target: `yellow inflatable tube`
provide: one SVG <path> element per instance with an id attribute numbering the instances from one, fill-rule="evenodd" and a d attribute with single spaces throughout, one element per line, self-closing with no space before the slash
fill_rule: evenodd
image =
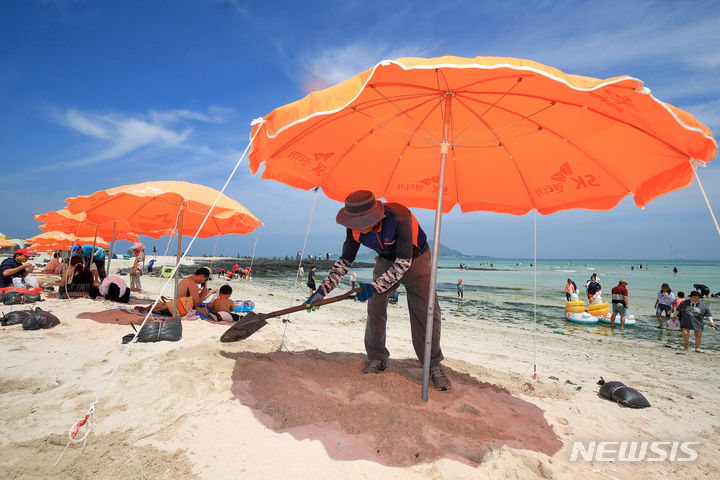
<path id="1" fill-rule="evenodd" d="M 600 316 L 604 315 L 609 312 L 610 312 L 611 309 L 606 307 L 606 308 L 598 310 L 592 310 L 587 313 L 589 313 L 594 316 Z"/>
<path id="2" fill-rule="evenodd" d="M 566 306 L 565 309 L 566 312 L 571 312 L 576 313 L 583 312 L 585 311 L 585 307 L 583 306 Z"/>
<path id="3" fill-rule="evenodd" d="M 570 307 L 573 306 L 584 306 L 584 301 L 568 301 L 567 303 L 566 301 L 566 306 Z"/>
<path id="4" fill-rule="evenodd" d="M 588 311 L 592 311 L 604 309 L 609 308 L 609 304 L 606 300 L 606 302 L 595 304 L 588 305 Z"/>

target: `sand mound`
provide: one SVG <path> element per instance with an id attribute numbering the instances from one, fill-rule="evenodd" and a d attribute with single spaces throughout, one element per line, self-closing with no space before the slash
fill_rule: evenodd
<path id="1" fill-rule="evenodd" d="M 8 459 L 3 465 L 3 479 L 47 479 L 52 478 L 75 479 L 104 478 L 129 478 L 187 480 L 199 478 L 192 472 L 192 466 L 182 450 L 171 453 L 147 445 L 141 446 L 131 446 L 126 443 L 127 432 L 119 432 L 107 435 L 94 435 L 84 453 L 77 446 L 68 450 L 57 467 L 53 469 L 53 464 L 67 443 L 67 436 L 53 435 L 40 439 L 7 445 L 3 450 L 3 456 Z M 38 457 L 50 460 L 46 462 L 37 462 Z"/>
<path id="2" fill-rule="evenodd" d="M 393 466 L 405 466 L 446 457 L 477 466 L 489 451 L 499 449 L 502 445 L 554 455 L 563 445 L 544 417 L 542 410 L 498 387 L 446 368 L 446 372 L 453 382 L 453 389 L 448 392 L 430 391 L 430 402 L 424 403 L 420 398 L 422 367 L 414 360 L 390 361 L 386 371 L 378 375 L 362 375 L 363 355 L 343 353 L 326 353 L 314 350 L 299 353 L 277 352 L 265 354 L 240 352 L 224 354 L 236 360 L 233 376 L 232 393 L 244 404 L 252 408 L 259 420 L 268 427 L 278 432 L 288 432 L 296 438 L 320 440 L 332 458 L 344 460 L 365 459 Z"/>

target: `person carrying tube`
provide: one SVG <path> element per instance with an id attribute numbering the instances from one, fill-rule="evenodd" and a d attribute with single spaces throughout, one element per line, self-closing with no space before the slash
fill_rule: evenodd
<path id="1" fill-rule="evenodd" d="M 358 190 L 347 196 L 344 207 L 337 213 L 336 222 L 346 228 L 346 237 L 340 258 L 336 261 L 329 273 L 306 302 L 309 311 L 316 309 L 311 304 L 322 299 L 336 287 L 351 268 L 361 244 L 375 251 L 377 255 L 371 284 L 359 282 L 357 287 L 363 289 L 356 294 L 357 301 L 368 301 L 368 314 L 364 341 L 367 354 L 367 361 L 362 374 L 376 374 L 384 371 L 390 354 L 386 347 L 386 329 L 388 297 L 401 283 L 406 287 L 410 317 L 412 342 L 418 359 L 423 364 L 429 288 L 431 273 L 431 256 L 424 232 L 409 209 L 397 203 L 385 203 L 376 200 L 372 191 Z M 435 388 L 439 390 L 449 390 L 452 384 L 443 371 L 440 362 L 444 359 L 440 346 L 441 314 L 436 291 L 432 292 L 435 304 L 434 310 L 430 365 L 430 374 Z"/>

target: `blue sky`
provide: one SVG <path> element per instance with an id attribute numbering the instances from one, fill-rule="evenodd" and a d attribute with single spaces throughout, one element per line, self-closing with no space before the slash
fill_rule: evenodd
<path id="1" fill-rule="evenodd" d="M 603 1 L 501 1 L 389 2 L 385 1 L 301 2 L 210 0 L 184 1 L 0 0 L 0 156 L 3 168 L 0 183 L 6 207 L 0 210 L 0 232 L 24 238 L 40 233 L 33 215 L 63 208 L 65 198 L 115 186 L 154 180 L 186 180 L 220 189 L 247 144 L 251 120 L 305 95 L 309 90 L 330 85 L 366 69 L 384 59 L 405 56 L 508 56 L 532 59 L 570 73 L 603 78 L 627 74 L 641 79 L 657 98 L 687 110 L 717 134 L 720 129 L 720 3 L 711 1 Z M 538 217 L 538 256 L 547 258 L 720 259 L 720 241 L 696 183 L 638 209 L 629 197 L 610 212 L 576 210 Z M 256 253 L 266 256 L 292 255 L 301 248 L 315 194 L 251 176 L 245 159 L 227 192 L 263 220 Z M 514 258 L 533 256 L 533 215 L 519 217 L 479 212 L 463 214 L 457 208 L 443 218 L 442 243 L 469 254 Z M 338 252 L 345 233 L 333 220 L 340 205 L 319 194 L 308 242 L 308 253 Z M 720 211 L 720 163 L 716 160 L 698 171 L 712 206 Z M 217 253 L 250 255 L 255 234 L 219 238 Z M 212 253 L 216 239 L 197 241 L 192 254 Z M 431 234 L 434 213 L 415 209 L 422 226 Z M 164 252 L 169 240 L 145 241 Z"/>

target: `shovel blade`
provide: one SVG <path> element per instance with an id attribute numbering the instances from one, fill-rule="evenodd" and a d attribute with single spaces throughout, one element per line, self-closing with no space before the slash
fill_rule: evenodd
<path id="1" fill-rule="evenodd" d="M 265 320 L 264 316 L 254 312 L 250 312 L 242 318 L 222 334 L 219 341 L 226 343 L 240 341 L 246 339 L 254 333 L 268 324 Z"/>

